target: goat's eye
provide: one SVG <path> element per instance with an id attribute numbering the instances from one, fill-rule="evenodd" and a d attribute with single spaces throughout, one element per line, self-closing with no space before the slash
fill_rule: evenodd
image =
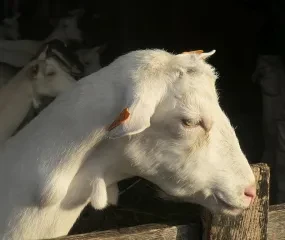
<path id="1" fill-rule="evenodd" d="M 38 70 L 38 66 L 37 65 L 33 66 L 32 71 L 32 72 L 36 74 Z"/>
<path id="2" fill-rule="evenodd" d="M 181 121 L 183 126 L 187 128 L 194 127 L 200 124 L 199 122 L 194 122 L 193 120 L 187 119 L 182 119 Z"/>
<path id="3" fill-rule="evenodd" d="M 32 65 L 31 72 L 32 77 L 35 77 L 37 75 L 39 68 L 39 66 L 38 65 L 34 65 L 33 67 Z"/>
<path id="4" fill-rule="evenodd" d="M 195 71 L 196 70 L 192 68 L 188 68 L 187 70 L 187 74 L 193 74 Z"/>

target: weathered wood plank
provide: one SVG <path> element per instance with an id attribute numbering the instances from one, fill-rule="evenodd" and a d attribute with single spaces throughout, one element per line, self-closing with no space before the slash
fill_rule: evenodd
<path id="1" fill-rule="evenodd" d="M 142 225 L 134 227 L 125 228 L 118 230 L 113 230 L 83 234 L 67 236 L 54 239 L 52 240 L 199 240 L 201 235 L 200 226 L 195 224 L 187 225 L 172 226 L 159 224 L 148 224 L 146 225 Z"/>
<path id="2" fill-rule="evenodd" d="M 267 230 L 268 238 L 266 239 L 271 240 L 285 240 L 285 204 L 282 204 L 278 205 L 274 205 L 269 207 L 269 220 Z"/>
<path id="3" fill-rule="evenodd" d="M 71 236 L 68 236 L 55 239 L 53 240 L 75 240 L 79 239 L 86 240 L 110 240 L 125 239 L 126 235 L 130 235 L 132 240 L 135 239 L 143 240 L 144 239 L 170 239 L 193 240 L 200 239 L 201 231 L 200 226 L 197 224 L 174 226 L 159 224 L 150 224 L 148 225 L 141 225 L 136 227 L 124 228 L 120 230 L 103 231 Z M 268 235 L 267 240 L 285 240 L 285 203 L 280 205 L 274 205 L 269 207 L 269 216 L 267 230 L 268 228 Z M 162 238 L 167 235 L 170 238 Z M 181 231 L 180 232 L 177 238 L 177 232 Z M 176 227 L 179 230 L 175 230 Z M 146 238 L 143 237 L 146 236 Z"/>
<path id="4" fill-rule="evenodd" d="M 269 167 L 265 164 L 254 164 L 252 168 L 256 178 L 257 186 L 257 196 L 252 206 L 248 209 L 241 215 L 236 217 L 230 217 L 219 215 L 211 215 L 206 209 L 202 220 L 204 227 L 203 240 L 241 240 L 239 239 L 247 240 L 267 240 L 268 207 L 269 203 Z"/>

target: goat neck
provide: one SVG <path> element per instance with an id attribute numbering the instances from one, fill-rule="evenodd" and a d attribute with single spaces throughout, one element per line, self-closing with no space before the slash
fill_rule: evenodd
<path id="1" fill-rule="evenodd" d="M 27 114 L 29 110 L 32 105 L 33 97 L 33 92 L 31 82 L 26 75 L 25 77 L 26 71 L 20 71 L 13 79 L 0 90 L 0 143 L 4 142 L 12 135 L 14 131 L 21 123 Z"/>

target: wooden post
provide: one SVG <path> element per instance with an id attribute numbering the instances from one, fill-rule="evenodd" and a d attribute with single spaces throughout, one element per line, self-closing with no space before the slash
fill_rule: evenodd
<path id="1" fill-rule="evenodd" d="M 252 206 L 241 215 L 236 217 L 228 217 L 220 215 L 211 215 L 206 209 L 204 214 L 202 220 L 204 227 L 203 240 L 267 240 L 268 206 L 269 208 L 269 167 L 265 164 L 257 164 L 252 166 L 253 171 L 255 175 L 257 184 L 257 196 Z"/>
<path id="2" fill-rule="evenodd" d="M 281 204 L 279 205 L 274 205 L 270 206 L 269 211 L 269 219 L 267 231 L 268 232 L 268 236 L 267 240 L 285 240 L 285 204 Z"/>
<path id="3" fill-rule="evenodd" d="M 195 224 L 183 225 L 173 226 L 162 224 L 149 224 L 133 227 L 124 228 L 119 230 L 113 230 L 98 232 L 84 234 L 67 236 L 54 239 L 48 239 L 51 240 L 111 240 L 200 240 L 200 227 Z"/>

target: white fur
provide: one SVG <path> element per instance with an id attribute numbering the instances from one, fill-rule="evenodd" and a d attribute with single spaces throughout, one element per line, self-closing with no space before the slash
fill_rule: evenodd
<path id="1" fill-rule="evenodd" d="M 17 40 L 20 38 L 19 27 L 18 19 L 20 16 L 19 12 L 18 14 L 17 12 L 13 17 L 9 18 L 5 18 L 0 26 L 0 39 L 4 39 Z"/>
<path id="2" fill-rule="evenodd" d="M 132 52 L 120 57 L 108 66 L 84 78 L 76 84 L 75 88 L 61 95 L 36 118 L 16 135 L 6 142 L 0 154 L 0 189 L 3 194 L 1 198 L 1 205 L 6 207 L 1 210 L 0 232 L 3 239 L 31 239 L 52 238 L 67 234 L 82 210 L 90 200 L 95 207 L 102 208 L 108 205 L 108 197 L 116 196 L 116 190 L 108 191 L 108 189 L 122 179 L 134 176 L 139 176 L 151 181 L 161 188 L 165 193 L 183 201 L 199 203 L 213 211 L 236 215 L 249 206 L 250 200 L 244 194 L 244 189 L 255 182 L 253 173 L 240 147 L 234 131 L 219 105 L 215 87 L 216 76 L 212 67 L 196 54 L 186 54 L 174 55 L 161 50 L 143 50 Z M 126 106 L 130 112 L 130 118 L 109 132 L 105 130 Z M 189 127 L 184 127 L 182 119 L 188 120 Z M 233 207 L 228 207 L 223 201 Z"/>
<path id="3" fill-rule="evenodd" d="M 92 206 L 96 209 L 104 209 L 107 205 L 108 200 L 107 195 L 107 187 L 105 182 L 103 178 L 97 177 L 93 180 L 92 184 L 91 203 Z"/>
<path id="4" fill-rule="evenodd" d="M 0 63 L 0 88 L 4 86 L 4 85 L 8 83 L 8 81 L 14 77 L 18 71 L 18 69 L 17 68 L 12 66 L 5 63 Z"/>
<path id="5" fill-rule="evenodd" d="M 0 89 L 0 143 L 5 142 L 15 131 L 23 121 L 32 105 L 36 108 L 40 106 L 40 96 L 49 96 L 54 97 L 67 90 L 77 81 L 53 58 L 46 58 L 44 51 L 37 59 L 30 62 L 9 81 L 4 87 Z M 36 74 L 32 76 L 31 70 L 36 66 L 39 68 Z"/>
<path id="6" fill-rule="evenodd" d="M 62 41 L 67 42 L 71 40 L 81 42 L 82 40 L 81 31 L 78 29 L 77 22 L 78 15 L 74 15 L 60 19 L 57 26 L 54 30 L 46 39 L 42 41 L 28 40 L 19 40 L 15 41 L 5 40 L 0 40 L 0 61 L 11 65 L 17 67 L 21 67 L 25 66 L 36 53 L 43 44 L 49 42 L 50 40 L 57 39 Z"/>

